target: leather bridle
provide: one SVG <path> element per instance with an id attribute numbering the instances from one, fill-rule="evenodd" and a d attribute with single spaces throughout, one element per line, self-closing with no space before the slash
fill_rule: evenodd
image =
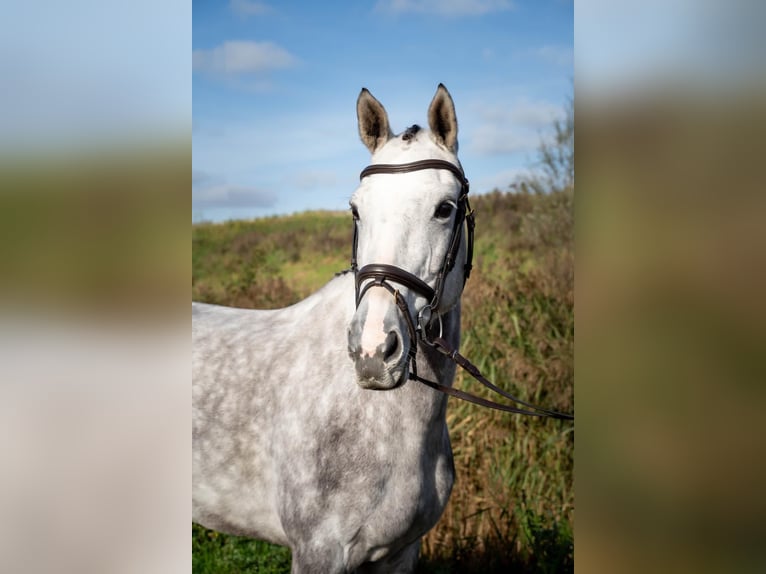
<path id="1" fill-rule="evenodd" d="M 449 170 L 456 177 L 461 186 L 449 247 L 433 287 L 415 275 L 395 265 L 374 263 L 357 268 L 358 224 L 355 218 L 351 264 L 351 269 L 355 276 L 355 302 L 357 309 L 365 294 L 374 286 L 382 287 L 391 293 L 406 322 L 411 341 L 408 358 L 410 363 L 409 377 L 444 393 L 484 406 L 504 411 L 534 416 L 573 420 L 575 416 L 544 409 L 520 400 L 489 382 L 471 362 L 450 347 L 441 334 L 441 317 L 438 311 L 448 274 L 453 270 L 460 250 L 463 228 L 467 228 L 466 245 L 466 260 L 464 265 L 463 287 L 470 275 L 472 267 L 475 221 L 468 199 L 469 183 L 460 167 L 448 161 L 436 159 L 428 159 L 402 164 L 373 164 L 364 168 L 360 174 L 360 180 L 375 174 L 397 174 L 429 169 Z M 452 360 L 484 385 L 505 397 L 540 412 L 529 411 L 502 404 L 418 377 L 416 361 L 418 341 L 437 350 Z M 418 314 L 416 326 L 405 300 L 392 283 L 406 287 L 425 298 L 428 302 Z M 439 323 L 439 336 L 432 337 L 430 332 L 437 320 Z"/>
<path id="2" fill-rule="evenodd" d="M 351 268 L 355 275 L 356 303 L 357 308 L 367 291 L 374 286 L 383 286 L 393 293 L 398 291 L 391 287 L 390 282 L 405 286 L 426 299 L 429 303 L 419 312 L 417 329 L 423 333 L 439 315 L 438 310 L 447 277 L 454 267 L 459 253 L 464 223 L 467 230 L 467 242 L 466 261 L 464 265 L 464 285 L 470 275 L 472 267 L 474 227 L 474 215 L 468 200 L 469 183 L 459 167 L 448 161 L 433 159 L 429 159 L 403 164 L 374 164 L 366 167 L 360 174 L 360 180 L 367 176 L 377 174 L 395 174 L 430 169 L 443 169 L 452 172 L 457 178 L 461 186 L 449 247 L 433 287 L 415 275 L 394 265 L 374 263 L 366 265 L 359 269 L 357 263 L 358 226 L 355 220 Z M 371 280 L 363 287 L 363 282 Z"/>

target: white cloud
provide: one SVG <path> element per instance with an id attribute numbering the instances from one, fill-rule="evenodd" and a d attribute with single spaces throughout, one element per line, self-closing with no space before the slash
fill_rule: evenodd
<path id="1" fill-rule="evenodd" d="M 533 133 L 526 131 L 523 133 L 516 132 L 503 126 L 488 123 L 480 125 L 472 134 L 470 150 L 481 155 L 504 154 L 509 154 L 527 151 L 535 149 L 539 142 L 539 136 Z"/>
<path id="2" fill-rule="evenodd" d="M 301 189 L 308 190 L 324 187 L 331 187 L 337 185 L 339 181 L 338 176 L 335 171 L 323 171 L 318 170 L 314 171 L 303 171 L 290 176 L 288 181 L 291 186 Z"/>
<path id="3" fill-rule="evenodd" d="M 560 107 L 545 101 L 531 102 L 522 100 L 515 103 L 485 107 L 480 111 L 478 124 L 470 131 L 468 146 L 470 150 L 481 155 L 506 154 L 532 151 L 537 149 L 544 135 L 551 127 L 555 119 L 562 115 L 563 111 Z"/>
<path id="4" fill-rule="evenodd" d="M 206 208 L 249 208 L 253 207 L 260 208 L 271 207 L 275 205 L 277 199 L 276 194 L 270 191 L 248 186 L 241 186 L 222 184 L 198 189 L 193 188 L 192 197 L 193 209 Z"/>
<path id="5" fill-rule="evenodd" d="M 229 7 L 234 13 L 245 17 L 249 16 L 265 14 L 273 11 L 273 9 L 268 5 L 262 2 L 247 0 L 230 0 Z"/>
<path id="6" fill-rule="evenodd" d="M 437 14 L 447 16 L 474 15 L 482 15 L 494 12 L 511 10 L 515 7 L 511 0 L 379 0 L 376 6 L 376 10 L 397 14 L 408 13 L 418 13 Z"/>
<path id="7" fill-rule="evenodd" d="M 249 74 L 290 67 L 296 64 L 297 59 L 283 48 L 270 42 L 240 41 L 228 41 L 210 50 L 199 49 L 193 51 L 193 69 L 205 72 L 230 75 Z"/>

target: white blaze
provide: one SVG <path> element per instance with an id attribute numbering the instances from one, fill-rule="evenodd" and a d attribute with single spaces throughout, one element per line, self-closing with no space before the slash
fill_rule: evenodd
<path id="1" fill-rule="evenodd" d="M 388 308 L 391 304 L 391 297 L 388 291 L 378 287 L 374 287 L 369 290 L 365 296 L 368 300 L 367 315 L 364 320 L 364 325 L 361 336 L 361 350 L 362 356 L 373 356 L 379 346 L 385 342 L 387 334 L 385 327 L 385 316 Z"/>

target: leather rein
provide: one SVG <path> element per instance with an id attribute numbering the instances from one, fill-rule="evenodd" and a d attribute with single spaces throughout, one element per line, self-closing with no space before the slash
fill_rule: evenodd
<path id="1" fill-rule="evenodd" d="M 456 350 L 451 348 L 441 334 L 441 317 L 437 310 L 441 300 L 447 275 L 454 267 L 460 247 L 463 228 L 467 228 L 466 261 L 464 268 L 464 285 L 470 275 L 472 267 L 475 219 L 468 200 L 469 184 L 461 168 L 451 162 L 435 159 L 427 159 L 403 164 L 375 164 L 367 166 L 360 174 L 360 180 L 367 176 L 377 174 L 396 174 L 428 169 L 443 169 L 453 173 L 461 185 L 461 189 L 449 247 L 434 287 L 406 270 L 387 264 L 369 264 L 358 269 L 357 260 L 358 226 L 355 219 L 351 265 L 351 269 L 355 275 L 355 297 L 357 309 L 366 292 L 374 286 L 383 287 L 391 293 L 397 306 L 405 319 L 411 340 L 409 355 L 410 367 L 409 378 L 451 396 L 493 409 L 530 416 L 575 420 L 573 415 L 545 409 L 523 401 L 493 384 L 481 374 L 480 370 Z M 512 401 L 533 410 L 528 410 L 496 402 L 422 378 L 417 374 L 416 361 L 418 341 L 437 350 L 454 362 L 485 386 Z M 418 314 L 416 326 L 405 300 L 391 283 L 407 287 L 425 298 L 429 302 Z M 438 321 L 440 334 L 432 338 L 428 335 Z"/>

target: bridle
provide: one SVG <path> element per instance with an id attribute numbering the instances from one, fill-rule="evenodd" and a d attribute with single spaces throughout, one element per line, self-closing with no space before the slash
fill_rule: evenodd
<path id="1" fill-rule="evenodd" d="M 410 365 L 409 377 L 447 394 L 484 406 L 508 412 L 537 416 L 573 420 L 573 415 L 546 410 L 520 400 L 494 385 L 481 375 L 480 371 L 456 350 L 452 350 L 441 334 L 441 316 L 438 311 L 448 274 L 453 270 L 460 250 L 463 228 L 467 228 L 463 288 L 470 275 L 473 257 L 475 218 L 468 199 L 469 183 L 460 167 L 451 162 L 437 159 L 428 159 L 401 164 L 373 164 L 364 168 L 360 174 L 360 180 L 375 174 L 397 174 L 429 169 L 448 170 L 456 177 L 461 186 L 449 246 L 433 288 L 416 275 L 394 265 L 374 263 L 358 268 L 357 259 L 358 235 L 358 222 L 354 221 L 353 243 L 351 261 L 351 269 L 355 277 L 355 302 L 357 309 L 364 295 L 374 286 L 382 287 L 391 293 L 406 322 L 411 342 L 408 358 Z M 498 403 L 418 377 L 416 361 L 418 341 L 444 354 L 482 383 L 503 396 L 539 412 L 529 411 Z M 405 300 L 392 283 L 406 287 L 425 298 L 428 302 L 418 314 L 416 326 Z M 438 336 L 431 336 L 431 331 L 438 320 L 439 326 Z"/>
<path id="2" fill-rule="evenodd" d="M 447 276 L 454 268 L 459 252 L 464 224 L 467 229 L 467 242 L 466 261 L 464 267 L 464 285 L 470 275 L 472 267 L 474 227 L 474 215 L 468 200 L 469 184 L 461 169 L 451 162 L 434 159 L 429 159 L 402 164 L 373 164 L 363 169 L 360 175 L 360 180 L 372 174 L 395 174 L 430 169 L 443 169 L 452 172 L 461 184 L 461 190 L 457 202 L 457 208 L 448 249 L 433 288 L 418 277 L 407 271 L 394 265 L 373 263 L 359 269 L 357 263 L 358 225 L 355 220 L 351 268 L 355 275 L 356 308 L 372 286 L 383 286 L 399 300 L 398 291 L 388 283 L 392 282 L 406 287 L 424 297 L 429 302 L 418 315 L 418 326 L 413 325 L 411 315 L 407 311 L 408 326 L 424 335 L 435 319 L 439 317 L 437 310 L 441 301 Z M 368 280 L 372 280 L 363 287 L 362 284 Z"/>

